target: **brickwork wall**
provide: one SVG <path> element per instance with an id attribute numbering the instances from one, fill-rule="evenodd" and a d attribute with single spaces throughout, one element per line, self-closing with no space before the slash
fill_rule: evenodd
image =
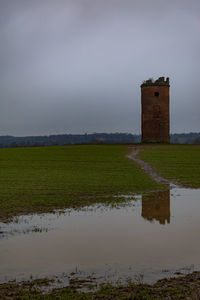
<path id="1" fill-rule="evenodd" d="M 168 143 L 170 142 L 169 125 L 169 86 L 165 85 L 151 85 L 149 86 L 141 86 L 141 91 L 142 113 L 142 142 L 153 142 Z"/>

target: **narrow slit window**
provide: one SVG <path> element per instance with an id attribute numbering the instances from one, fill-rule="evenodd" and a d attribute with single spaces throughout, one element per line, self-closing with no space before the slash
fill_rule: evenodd
<path id="1" fill-rule="evenodd" d="M 159 97 L 159 92 L 155 92 L 154 95 L 154 96 Z"/>

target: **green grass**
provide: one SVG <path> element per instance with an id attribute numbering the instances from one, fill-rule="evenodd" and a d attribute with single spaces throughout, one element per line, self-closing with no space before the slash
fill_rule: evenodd
<path id="1" fill-rule="evenodd" d="M 113 198 L 113 195 L 132 192 L 137 193 L 146 190 L 151 190 L 160 189 L 162 186 L 156 183 L 143 173 L 138 165 L 126 157 L 129 150 L 127 146 L 100 146 L 90 145 L 88 146 L 66 146 L 23 148 L 14 148 L 0 149 L 0 220 L 6 220 L 15 215 L 32 212 L 42 212 L 49 211 L 55 208 L 72 207 L 76 207 L 93 203 L 104 202 L 117 201 L 117 198 Z"/>
<path id="2" fill-rule="evenodd" d="M 161 175 L 175 182 L 177 182 L 186 187 L 200 188 L 200 145 L 160 145 L 162 146 L 157 145 L 153 145 L 143 151 L 142 149 L 138 156 L 143 160 L 151 164 L 156 171 Z"/>

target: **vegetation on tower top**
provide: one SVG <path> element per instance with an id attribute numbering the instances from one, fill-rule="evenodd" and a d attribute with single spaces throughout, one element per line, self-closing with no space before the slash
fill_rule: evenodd
<path id="1" fill-rule="evenodd" d="M 144 81 L 143 82 L 141 85 L 141 87 L 154 86 L 170 86 L 169 82 L 169 78 L 168 76 L 165 81 L 165 78 L 166 77 L 159 77 L 158 79 L 154 81 L 153 78 L 149 78 L 148 80 Z"/>

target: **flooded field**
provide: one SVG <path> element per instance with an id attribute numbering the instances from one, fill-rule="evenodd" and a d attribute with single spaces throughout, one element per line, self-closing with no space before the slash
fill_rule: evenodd
<path id="1" fill-rule="evenodd" d="M 8 224 L 0 223 L 0 282 L 5 282 L 15 278 L 19 280 L 57 275 L 59 277 L 66 276 L 71 273 L 82 274 L 94 274 L 97 279 L 103 278 L 109 280 L 126 279 L 130 276 L 133 280 L 142 278 L 144 282 L 153 282 L 158 279 L 169 276 L 178 272 L 185 273 L 200 269 L 200 240 L 199 236 L 200 220 L 199 216 L 200 208 L 200 190 L 194 189 L 173 188 L 169 190 L 136 197 L 125 206 L 117 208 L 98 206 L 91 206 L 79 211 L 67 210 L 50 214 L 23 216 L 16 218 L 14 222 Z"/>

